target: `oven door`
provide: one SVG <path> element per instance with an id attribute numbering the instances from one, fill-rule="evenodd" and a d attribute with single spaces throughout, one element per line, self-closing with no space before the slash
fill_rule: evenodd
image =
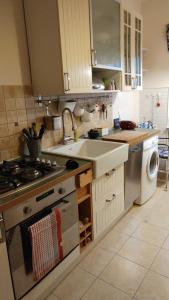
<path id="1" fill-rule="evenodd" d="M 53 208 L 60 208 L 61 213 L 62 227 L 62 238 L 63 254 L 63 258 L 67 255 L 79 244 L 78 231 L 78 217 L 77 204 L 76 202 L 75 191 L 64 198 L 58 201 L 52 205 L 44 209 L 40 212 L 36 214 L 14 227 L 10 229 L 6 232 L 6 238 L 9 260 L 15 295 L 16 299 L 20 299 L 22 297 L 31 289 L 38 283 L 33 280 L 32 261 L 32 249 L 30 236 L 29 231 L 29 227 L 46 216 L 51 213 Z"/>

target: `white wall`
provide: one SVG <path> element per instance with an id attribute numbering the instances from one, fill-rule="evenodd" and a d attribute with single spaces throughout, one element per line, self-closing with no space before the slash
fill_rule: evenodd
<path id="1" fill-rule="evenodd" d="M 139 108 L 140 96 L 140 92 L 138 91 L 127 91 L 129 92 L 124 92 L 118 93 L 116 97 L 113 101 L 113 118 L 117 117 L 119 112 L 121 120 L 131 120 L 137 122 L 139 122 Z"/>
<path id="2" fill-rule="evenodd" d="M 0 85 L 15 85 L 30 84 L 30 78 L 27 47 L 25 32 L 23 13 L 22 6 L 22 0 L 0 0 Z"/>
<path id="3" fill-rule="evenodd" d="M 142 2 L 143 24 L 143 47 L 148 49 L 143 56 L 143 68 L 146 68 L 147 70 L 144 74 L 143 78 L 143 82 L 144 90 L 141 94 L 140 101 L 140 120 L 152 120 L 157 126 L 164 133 L 166 128 L 169 124 L 168 109 L 167 110 L 169 95 L 169 51 L 167 50 L 166 33 L 166 25 L 169 24 L 169 0 L 145 0 Z M 158 98 L 160 102 L 160 107 L 157 107 L 156 104 Z"/>
<path id="4" fill-rule="evenodd" d="M 148 0 L 143 2 L 142 10 L 143 12 L 143 47 L 150 49 L 144 56 L 144 67 L 149 70 L 144 74 L 144 87 L 152 88 L 153 87 L 157 88 L 162 87 L 169 87 L 169 51 L 167 50 L 166 33 L 166 25 L 169 24 L 169 0 Z"/>
<path id="5" fill-rule="evenodd" d="M 131 11 L 134 11 L 138 13 L 141 13 L 142 9 L 142 0 L 121 0 L 122 5 L 123 5 Z"/>

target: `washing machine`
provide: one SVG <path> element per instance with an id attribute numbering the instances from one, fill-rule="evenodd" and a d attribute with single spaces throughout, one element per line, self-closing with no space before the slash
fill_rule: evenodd
<path id="1" fill-rule="evenodd" d="M 141 181 L 141 195 L 139 199 L 136 203 L 142 205 L 152 197 L 156 190 L 157 184 L 157 177 L 159 164 L 158 143 L 158 136 L 154 136 L 154 137 L 148 139 L 143 142 L 143 155 L 142 160 Z"/>

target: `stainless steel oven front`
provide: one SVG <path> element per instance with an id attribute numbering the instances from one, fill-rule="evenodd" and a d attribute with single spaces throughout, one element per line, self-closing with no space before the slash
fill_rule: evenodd
<path id="1" fill-rule="evenodd" d="M 3 215 L 5 227 L 7 248 L 15 297 L 17 300 L 21 298 L 38 283 L 33 277 L 32 258 L 32 246 L 29 231 L 30 226 L 31 226 L 49 214 L 50 214 L 53 208 L 59 208 L 61 213 L 63 258 L 63 259 L 79 244 L 78 229 L 78 211 L 75 190 L 75 178 L 72 177 L 68 179 L 48 190 L 39 194 L 32 198 L 26 200 L 22 203 L 13 207 L 5 212 Z"/>

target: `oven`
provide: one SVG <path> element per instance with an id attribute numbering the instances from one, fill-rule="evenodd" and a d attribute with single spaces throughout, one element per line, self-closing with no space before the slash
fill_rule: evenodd
<path id="1" fill-rule="evenodd" d="M 77 202 L 75 192 L 75 178 L 72 177 L 68 179 L 44 192 L 38 194 L 30 199 L 25 200 L 24 202 L 13 207 L 4 212 L 3 216 L 5 228 L 6 240 L 8 254 L 15 299 L 20 299 L 38 283 L 42 278 L 35 280 L 33 269 L 32 242 L 30 233 L 30 229 L 40 221 L 43 222 L 44 218 L 48 217 L 54 210 L 59 209 L 60 213 L 61 221 L 62 249 L 62 258 L 58 257 L 54 266 L 46 273 L 43 275 L 45 276 L 71 252 L 79 244 L 78 227 L 78 213 Z M 41 241 L 40 239 L 38 247 L 41 247 Z"/>

